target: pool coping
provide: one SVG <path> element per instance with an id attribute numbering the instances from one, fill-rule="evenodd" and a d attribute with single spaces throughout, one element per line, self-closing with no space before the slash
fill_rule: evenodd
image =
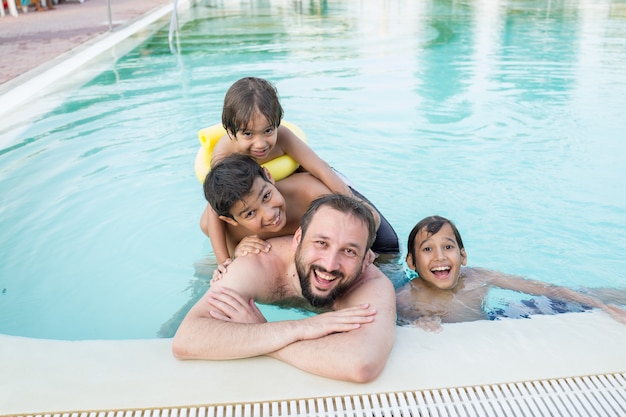
<path id="1" fill-rule="evenodd" d="M 435 334 L 412 328 L 398 327 L 394 347 L 383 373 L 371 383 L 359 384 L 333 380 L 309 374 L 272 358 L 262 357 L 228 361 L 179 361 L 171 353 L 171 339 L 58 341 L 0 335 L 0 415 L 46 414 L 91 410 L 136 409 L 191 406 L 391 392 L 460 387 L 626 372 L 626 327 L 600 311 L 534 317 L 530 319 L 487 321 L 447 324 L 442 332 Z"/>

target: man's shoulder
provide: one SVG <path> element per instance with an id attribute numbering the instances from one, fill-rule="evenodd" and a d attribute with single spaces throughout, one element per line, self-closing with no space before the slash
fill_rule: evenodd
<path id="1" fill-rule="evenodd" d="M 385 275 L 374 265 L 368 265 L 359 278 L 343 296 L 337 299 L 334 308 L 339 309 L 366 303 L 375 308 L 392 311 L 395 315 L 396 303 L 396 296 L 393 284 L 389 278 Z"/>
<path id="2" fill-rule="evenodd" d="M 379 268 L 372 264 L 369 264 L 364 270 L 352 287 L 351 292 L 379 292 L 383 295 L 392 294 L 395 296 L 395 292 L 393 284 L 391 281 Z"/>
<path id="3" fill-rule="evenodd" d="M 240 275 L 252 273 L 260 279 L 266 280 L 285 269 L 289 266 L 290 262 L 293 262 L 293 253 L 291 245 L 292 238 L 290 236 L 273 238 L 267 240 L 271 245 L 270 251 L 257 254 L 249 254 L 237 257 L 228 267 L 224 277 L 237 277 Z"/>

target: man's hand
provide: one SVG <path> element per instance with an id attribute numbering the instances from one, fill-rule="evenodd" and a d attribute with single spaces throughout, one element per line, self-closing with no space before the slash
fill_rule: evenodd
<path id="1" fill-rule="evenodd" d="M 317 339 L 335 333 L 348 332 L 359 328 L 364 324 L 373 322 L 376 314 L 376 310 L 370 308 L 369 304 L 363 304 L 358 306 L 346 308 L 340 310 L 323 313 L 304 319 L 300 320 L 302 335 L 301 333 L 300 340 L 308 340 Z"/>
<path id="2" fill-rule="evenodd" d="M 216 319 L 230 322 L 243 323 L 265 323 L 267 321 L 256 305 L 253 299 L 246 300 L 238 293 L 234 290 L 225 287 L 214 291 L 209 292 L 208 302 L 211 307 L 210 316 Z"/>
<path id="3" fill-rule="evenodd" d="M 299 330 L 298 340 L 308 340 L 317 339 L 333 333 L 348 332 L 359 328 L 364 324 L 371 323 L 374 319 L 376 311 L 367 304 L 356 306 L 320 314 L 297 321 Z M 257 323 L 266 323 L 267 321 L 252 299 L 247 300 L 234 290 L 226 287 L 208 293 L 208 301 L 210 308 L 210 316 L 216 319 L 231 322 L 252 324 Z"/>

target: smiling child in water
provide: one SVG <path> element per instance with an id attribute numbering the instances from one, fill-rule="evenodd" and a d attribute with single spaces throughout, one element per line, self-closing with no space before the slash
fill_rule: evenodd
<path id="1" fill-rule="evenodd" d="M 626 292 L 612 289 L 586 289 L 587 295 L 571 289 L 482 268 L 466 267 L 467 255 L 459 232 L 452 222 L 440 216 L 430 216 L 418 222 L 409 235 L 406 261 L 409 268 L 417 272 L 418 276 L 397 291 L 398 323 L 403 324 L 408 323 L 428 331 L 442 331 L 442 323 L 448 323 L 488 319 L 483 308 L 488 290 L 493 287 L 511 290 L 533 295 L 550 297 L 550 299 L 575 303 L 604 310 L 617 320 L 626 324 L 626 310 L 617 306 L 604 304 L 605 302 L 626 304 Z"/>
<path id="2" fill-rule="evenodd" d="M 258 163 L 263 164 L 284 155 L 290 156 L 302 169 L 316 178 L 332 192 L 353 196 L 351 189 L 327 163 L 323 160 L 304 142 L 285 126 L 281 126 L 283 111 L 276 88 L 267 80 L 255 77 L 246 77 L 237 81 L 230 87 L 225 96 L 222 114 L 222 124 L 227 133 L 217 142 L 212 155 L 212 166 L 232 154 L 248 155 Z M 226 233 L 226 226 L 208 204 L 200 220 L 200 228 L 210 239 L 218 263 L 222 263 L 230 259 L 234 254 L 229 250 Z M 281 181 L 281 190 L 286 194 L 306 191 L 302 184 L 301 175 L 291 175 Z M 279 223 L 267 226 L 273 232 L 279 231 L 282 227 Z M 379 215 L 372 208 L 377 225 L 380 221 Z"/>

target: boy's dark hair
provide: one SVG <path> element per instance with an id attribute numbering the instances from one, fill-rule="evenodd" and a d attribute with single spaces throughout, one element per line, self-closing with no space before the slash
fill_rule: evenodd
<path id="1" fill-rule="evenodd" d="M 414 261 L 416 258 L 414 242 L 417 235 L 423 228 L 427 232 L 429 236 L 435 234 L 446 224 L 450 225 L 454 233 L 455 238 L 460 249 L 464 249 L 463 241 L 457 228 L 452 221 L 438 215 L 430 216 L 423 219 L 418 222 L 411 231 L 408 238 L 407 248 Z"/>
<path id="2" fill-rule="evenodd" d="M 249 156 L 241 154 L 233 154 L 222 159 L 215 164 L 208 173 L 203 184 L 204 194 L 206 199 L 214 210 L 218 215 L 233 218 L 230 211 L 235 204 L 240 201 L 251 192 L 253 184 L 257 177 L 261 177 L 265 181 L 270 182 L 264 170 L 254 159 Z"/>
<path id="3" fill-rule="evenodd" d="M 300 226 L 302 230 L 302 235 L 305 235 L 309 225 L 313 216 L 321 207 L 326 206 L 343 213 L 349 214 L 361 220 L 366 224 L 368 231 L 368 239 L 366 249 L 370 249 L 375 241 L 376 235 L 376 227 L 374 218 L 370 209 L 362 202 L 355 198 L 341 194 L 328 194 L 320 197 L 313 201 L 303 216 L 300 221 Z"/>
<path id="4" fill-rule="evenodd" d="M 247 77 L 239 80 L 230 87 L 225 96 L 222 115 L 222 126 L 231 134 L 236 135 L 237 132 L 248 128 L 248 124 L 257 110 L 264 116 L 272 127 L 276 128 L 280 125 L 283 115 L 283 109 L 279 101 L 277 90 L 269 81 L 260 78 L 252 77 Z"/>

